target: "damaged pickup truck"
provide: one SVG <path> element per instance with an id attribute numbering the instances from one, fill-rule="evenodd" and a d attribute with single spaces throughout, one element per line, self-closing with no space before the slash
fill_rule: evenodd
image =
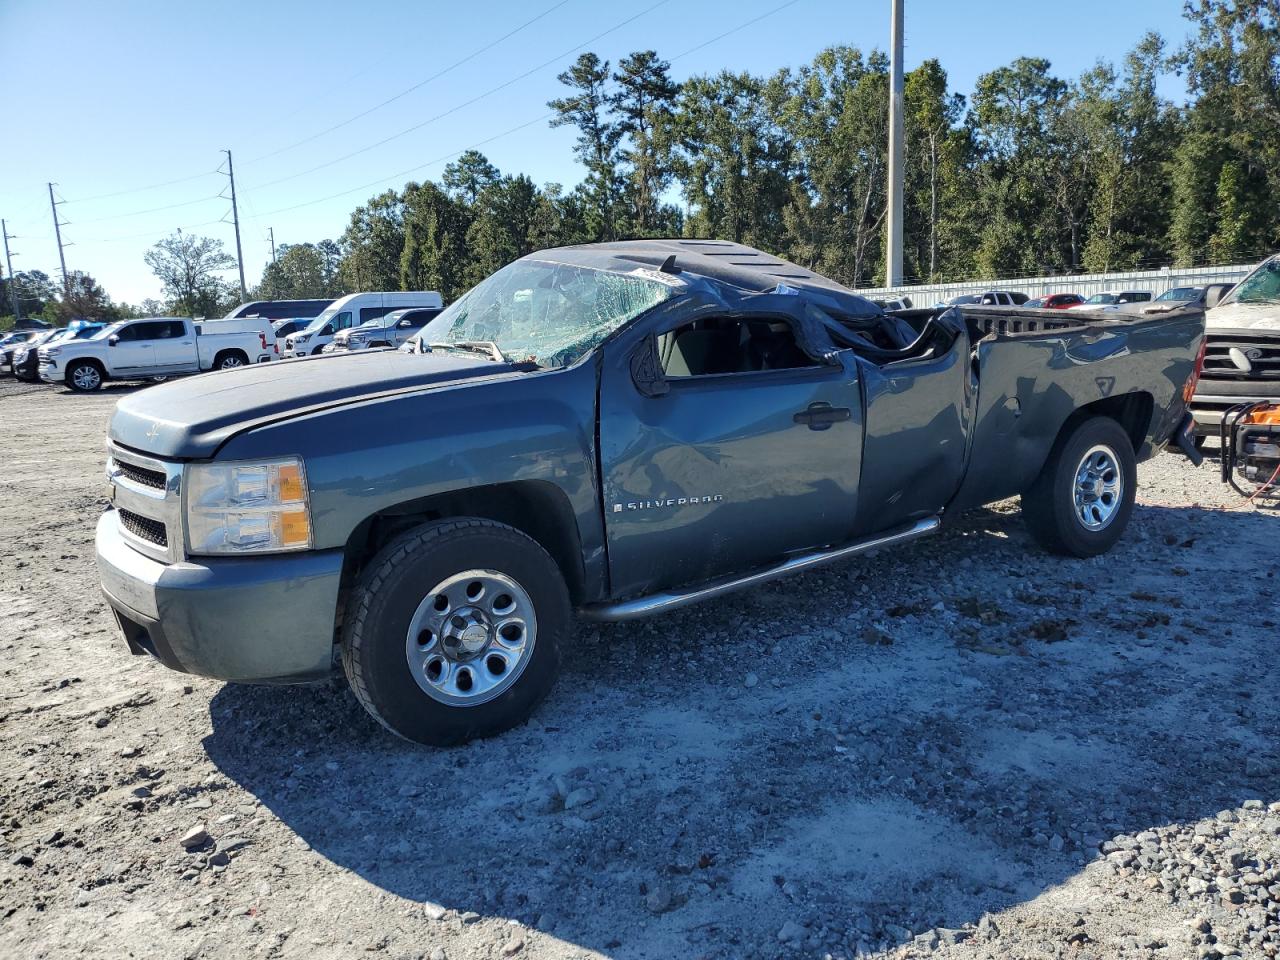
<path id="1" fill-rule="evenodd" d="M 108 472 L 115 504 L 97 524 L 97 555 L 103 586 L 129 647 L 178 670 L 234 681 L 295 682 L 325 677 L 339 658 L 358 699 L 388 729 L 413 741 L 443 745 L 496 733 L 524 720 L 552 687 L 574 615 L 604 622 L 657 614 L 796 571 L 926 536 L 955 512 L 1020 494 L 1029 529 L 1048 550 L 1080 558 L 1101 554 L 1121 537 L 1134 503 L 1137 464 L 1175 438 L 1191 447 L 1187 400 L 1204 317 L 1197 307 L 1149 317 L 976 306 L 887 313 L 851 291 L 796 265 L 726 241 L 668 240 L 589 245 L 536 252 L 505 267 L 452 304 L 405 347 L 287 361 L 153 387 L 120 400 L 110 424 Z"/>

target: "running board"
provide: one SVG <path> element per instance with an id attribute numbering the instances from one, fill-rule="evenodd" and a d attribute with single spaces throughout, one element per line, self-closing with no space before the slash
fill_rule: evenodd
<path id="1" fill-rule="evenodd" d="M 833 549 L 803 554 L 740 578 L 724 579 L 684 591 L 659 593 L 614 603 L 591 604 L 578 609 L 579 616 L 589 621 L 622 621 L 642 618 L 675 610 L 691 604 L 714 598 L 800 571 L 865 553 L 871 550 L 901 544 L 935 532 L 942 521 L 937 517 L 930 517 L 900 529 Z"/>

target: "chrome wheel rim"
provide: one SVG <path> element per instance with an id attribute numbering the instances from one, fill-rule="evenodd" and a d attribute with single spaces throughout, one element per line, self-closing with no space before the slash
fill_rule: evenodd
<path id="1" fill-rule="evenodd" d="M 100 375 L 96 369 L 90 365 L 84 365 L 77 368 L 73 373 L 73 381 L 78 388 L 88 390 L 96 389 L 100 382 Z"/>
<path id="2" fill-rule="evenodd" d="M 1099 531 L 1107 527 L 1113 520 L 1119 509 L 1123 495 L 1123 481 L 1118 458 L 1113 449 L 1106 445 L 1099 444 L 1092 447 L 1084 454 L 1076 471 L 1074 490 L 1074 505 L 1076 518 L 1089 531 Z"/>
<path id="3" fill-rule="evenodd" d="M 220 368 L 225 369 L 234 368 L 243 365 L 243 361 L 239 357 L 233 356 L 228 356 L 223 359 L 220 365 Z"/>
<path id="4" fill-rule="evenodd" d="M 494 570 L 467 570 L 445 579 L 426 594 L 411 618 L 406 638 L 406 659 L 417 686 L 434 699 L 450 706 L 477 706 L 497 698 L 517 681 L 531 658 L 536 641 L 537 627 L 533 601 L 516 580 Z"/>

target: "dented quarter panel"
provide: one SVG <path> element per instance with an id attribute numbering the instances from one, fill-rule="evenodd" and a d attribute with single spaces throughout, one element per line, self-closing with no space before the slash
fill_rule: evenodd
<path id="1" fill-rule="evenodd" d="M 1104 398 L 1144 392 L 1152 395 L 1153 414 L 1139 455 L 1145 457 L 1169 439 L 1185 411 L 1181 391 L 1192 372 L 1195 354 L 1204 330 L 1204 312 L 1190 309 L 1134 322 L 1082 318 L 1082 327 L 1065 330 L 985 337 L 978 342 L 974 361 L 979 385 L 970 460 L 960 489 L 948 507 L 952 510 L 974 507 L 1023 492 L 1038 475 L 1067 419 L 1079 408 Z M 983 316 L 982 311 L 965 311 L 966 315 Z"/>

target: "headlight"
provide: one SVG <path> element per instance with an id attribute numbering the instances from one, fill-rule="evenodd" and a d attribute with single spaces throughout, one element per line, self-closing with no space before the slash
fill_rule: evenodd
<path id="1" fill-rule="evenodd" d="M 185 509 L 188 540 L 192 554 L 233 554 L 278 552 L 309 549 L 312 543 L 308 496 L 303 463 L 298 457 L 261 462 L 195 464 L 188 466 L 185 478 L 186 500 Z"/>
<path id="2" fill-rule="evenodd" d="M 56 347 L 51 347 L 44 350 L 45 356 L 56 356 L 60 354 L 60 348 Z"/>
<path id="3" fill-rule="evenodd" d="M 300 334 L 296 335 L 292 338 L 295 343 L 299 343 L 308 341 L 312 336 L 309 334 Z"/>

